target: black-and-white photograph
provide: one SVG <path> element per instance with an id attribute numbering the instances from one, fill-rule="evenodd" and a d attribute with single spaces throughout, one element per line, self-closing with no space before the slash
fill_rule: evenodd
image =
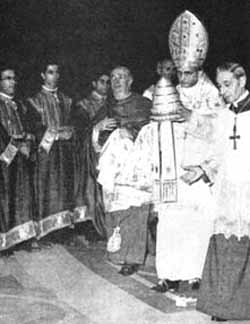
<path id="1" fill-rule="evenodd" d="M 250 89 L 250 0 L 0 0 L 0 324 L 205 324 L 223 322 L 230 324 L 250 323 Z"/>

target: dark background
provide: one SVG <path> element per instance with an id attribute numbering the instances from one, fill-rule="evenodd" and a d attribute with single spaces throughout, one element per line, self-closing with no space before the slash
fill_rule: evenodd
<path id="1" fill-rule="evenodd" d="M 236 60 L 242 63 L 248 72 L 250 67 L 250 0 L 244 0 L 134 0 L 1 0 L 0 5 L 1 18 L 0 27 L 0 62 L 6 61 L 16 65 L 20 77 L 19 86 L 19 93 L 24 96 L 29 95 L 38 89 L 40 82 L 40 67 L 43 60 L 52 56 L 59 60 L 63 67 L 63 72 L 61 85 L 67 94 L 78 97 L 87 93 L 91 78 L 98 70 L 109 69 L 118 64 L 127 65 L 133 72 L 135 79 L 134 86 L 135 90 L 140 91 L 152 83 L 155 77 L 154 71 L 157 60 L 169 55 L 168 46 L 168 32 L 173 21 L 183 10 L 188 9 L 201 18 L 204 23 L 209 34 L 210 45 L 205 68 L 211 77 L 217 64 L 225 60 Z"/>

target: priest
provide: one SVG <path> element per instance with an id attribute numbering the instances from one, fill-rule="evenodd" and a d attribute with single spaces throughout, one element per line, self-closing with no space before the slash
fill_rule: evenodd
<path id="1" fill-rule="evenodd" d="M 216 198 L 214 229 L 210 239 L 206 260 L 202 276 L 202 283 L 197 305 L 197 309 L 212 316 L 213 320 L 221 321 L 226 320 L 250 320 L 250 263 L 249 259 L 250 243 L 250 217 L 249 213 L 250 207 L 250 157 L 248 153 L 250 133 L 250 95 L 246 87 L 247 78 L 245 70 L 240 64 L 233 62 L 227 62 L 217 68 L 216 82 L 227 106 L 218 120 L 217 141 L 214 152 L 218 166 L 218 172 L 213 190 Z"/>

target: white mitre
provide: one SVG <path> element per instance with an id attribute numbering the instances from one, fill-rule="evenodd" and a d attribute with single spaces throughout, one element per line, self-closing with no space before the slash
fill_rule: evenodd
<path id="1" fill-rule="evenodd" d="M 194 14 L 187 10 L 178 16 L 172 25 L 169 34 L 169 47 L 171 56 L 177 68 L 183 67 L 196 68 L 200 68 L 203 64 L 206 58 L 207 53 L 209 44 L 207 31 L 203 25 Z"/>

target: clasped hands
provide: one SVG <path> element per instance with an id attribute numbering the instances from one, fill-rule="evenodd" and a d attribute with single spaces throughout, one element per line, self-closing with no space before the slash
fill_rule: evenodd
<path id="1" fill-rule="evenodd" d="M 69 140 L 72 136 L 73 132 L 73 128 L 69 126 L 63 126 L 57 129 L 51 128 L 50 127 L 49 131 L 54 137 L 55 135 L 55 140 Z"/>
<path id="2" fill-rule="evenodd" d="M 13 134 L 11 138 L 11 144 L 15 146 L 21 154 L 25 156 L 27 158 L 29 158 L 31 149 L 31 142 L 32 138 L 27 136 L 27 134 L 17 135 Z"/>

